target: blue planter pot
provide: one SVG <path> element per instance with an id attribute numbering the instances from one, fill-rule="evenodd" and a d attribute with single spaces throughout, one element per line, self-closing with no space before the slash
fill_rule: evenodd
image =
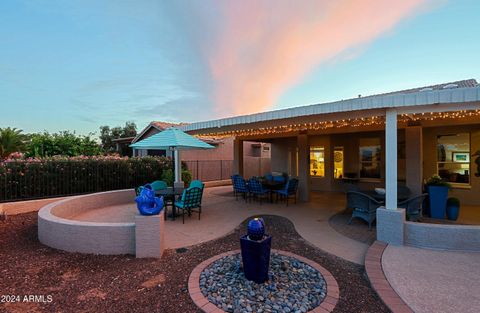
<path id="1" fill-rule="evenodd" d="M 445 186 L 428 186 L 429 199 L 430 209 L 430 217 L 440 219 L 445 219 L 446 211 L 446 207 L 448 196 L 448 192 L 449 188 Z"/>
<path id="2" fill-rule="evenodd" d="M 450 220 L 456 221 L 458 219 L 459 211 L 459 206 L 455 205 L 448 205 L 446 209 L 447 217 Z"/>

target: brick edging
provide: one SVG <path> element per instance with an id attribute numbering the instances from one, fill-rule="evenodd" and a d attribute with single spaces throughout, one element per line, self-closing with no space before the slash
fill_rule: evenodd
<path id="1" fill-rule="evenodd" d="M 272 249 L 272 251 L 278 254 L 295 258 L 302 262 L 307 264 L 319 271 L 325 280 L 326 286 L 326 296 L 319 306 L 308 312 L 309 313 L 324 313 L 331 312 L 335 307 L 338 302 L 340 294 L 338 283 L 330 272 L 316 262 L 292 253 L 280 250 Z M 240 253 L 240 250 L 232 250 L 212 257 L 202 262 L 194 268 L 189 277 L 188 284 L 188 290 L 191 298 L 196 305 L 205 313 L 227 313 L 212 303 L 205 297 L 203 295 L 200 288 L 200 275 L 202 271 L 212 263 L 221 258 L 231 255 Z"/>
<path id="2" fill-rule="evenodd" d="M 413 311 L 401 298 L 392 287 L 385 276 L 382 265 L 382 257 L 387 245 L 386 243 L 379 241 L 375 241 L 368 249 L 365 259 L 365 269 L 369 280 L 373 288 L 384 303 L 393 313 L 413 313 Z"/>

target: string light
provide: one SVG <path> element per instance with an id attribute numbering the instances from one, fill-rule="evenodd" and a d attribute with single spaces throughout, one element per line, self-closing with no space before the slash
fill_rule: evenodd
<path id="1" fill-rule="evenodd" d="M 371 117 L 352 118 L 328 121 L 298 123 L 265 127 L 250 128 L 246 129 L 214 132 L 198 135 L 203 138 L 221 138 L 235 136 L 254 136 L 278 134 L 295 132 L 324 130 L 327 129 L 353 127 L 351 128 L 385 125 L 385 120 L 384 116 L 373 116 Z M 425 121 L 431 121 L 441 119 L 461 119 L 471 117 L 480 116 L 480 110 L 462 110 L 453 112 L 433 112 L 409 114 L 400 114 L 397 121 L 402 124 L 407 124 L 408 122 Z"/>

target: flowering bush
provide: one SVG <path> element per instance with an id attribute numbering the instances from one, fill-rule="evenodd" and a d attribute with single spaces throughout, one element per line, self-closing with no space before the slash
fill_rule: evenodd
<path id="1" fill-rule="evenodd" d="M 426 181 L 426 185 L 431 186 L 438 186 L 451 187 L 451 185 L 438 175 L 433 175 Z"/>
<path id="2" fill-rule="evenodd" d="M 119 189 L 134 188 L 161 178 L 164 171 L 173 169 L 171 159 L 163 157 L 149 157 L 135 158 L 121 157 L 117 155 L 110 156 L 83 156 L 69 157 L 57 156 L 45 158 L 38 158 L 18 159 L 10 158 L 0 162 L 0 202 L 4 201 L 50 197 L 105 191 Z"/>

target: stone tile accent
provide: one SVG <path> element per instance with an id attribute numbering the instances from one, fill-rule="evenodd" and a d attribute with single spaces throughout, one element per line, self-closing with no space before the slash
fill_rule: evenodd
<path id="1" fill-rule="evenodd" d="M 391 286 L 386 277 L 383 271 L 381 259 L 384 251 L 387 246 L 386 242 L 377 241 L 368 249 L 365 260 L 365 267 L 368 278 L 372 286 L 382 300 L 393 313 L 413 313 L 409 306 L 404 302 Z"/>
<path id="2" fill-rule="evenodd" d="M 307 313 L 325 313 L 332 312 L 338 302 L 340 294 L 338 283 L 330 272 L 316 262 L 290 252 L 272 249 L 272 252 L 283 255 L 292 257 L 298 259 L 298 260 L 307 264 L 319 271 L 325 279 L 327 287 L 327 293 L 323 302 L 316 308 Z M 234 250 L 217 255 L 202 262 L 194 268 L 189 277 L 188 286 L 189 293 L 194 303 L 205 313 L 227 313 L 210 302 L 204 297 L 200 290 L 200 273 L 213 262 L 226 256 L 232 255 L 240 253 L 240 250 Z"/>

